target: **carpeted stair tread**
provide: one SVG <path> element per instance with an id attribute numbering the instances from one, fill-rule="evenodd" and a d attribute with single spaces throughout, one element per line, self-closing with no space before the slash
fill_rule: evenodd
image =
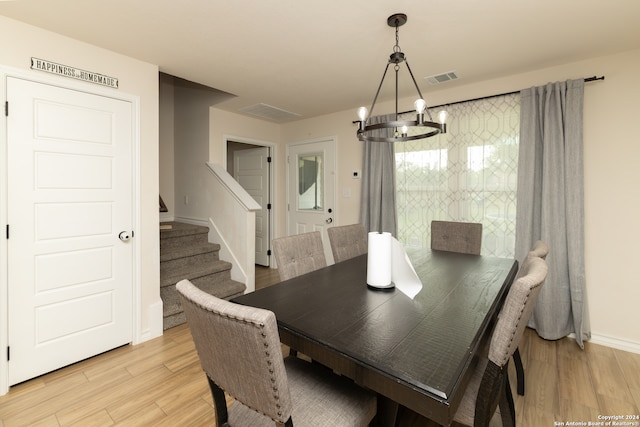
<path id="1" fill-rule="evenodd" d="M 186 322 L 179 296 L 174 285 L 182 279 L 187 279 L 202 290 L 219 298 L 230 299 L 243 294 L 246 289 L 245 284 L 231 279 L 231 263 L 219 259 L 220 244 L 208 242 L 208 227 L 176 222 L 165 222 L 160 225 L 171 226 L 171 229 L 160 229 L 160 293 L 163 304 L 163 330 L 182 324 Z"/>
<path id="2" fill-rule="evenodd" d="M 203 245 L 208 243 L 208 228 L 206 227 L 198 226 L 187 224 L 173 222 L 171 223 L 164 223 L 165 226 L 170 225 L 173 229 L 161 230 L 160 239 L 160 243 L 161 253 L 169 249 L 189 246 L 194 245 Z"/>
<path id="3" fill-rule="evenodd" d="M 161 250 L 160 258 L 160 262 L 164 262 L 187 257 L 209 253 L 214 253 L 220 251 L 220 245 L 213 243 L 207 243 L 203 244 L 183 247 L 179 247 Z"/>
<path id="4" fill-rule="evenodd" d="M 163 239 L 184 236 L 188 236 L 196 234 L 208 234 L 209 230 L 208 227 L 196 225 L 177 222 L 163 222 L 159 225 L 169 225 L 173 228 L 169 229 L 160 229 L 160 238 Z"/>
<path id="5" fill-rule="evenodd" d="M 219 298 L 228 299 L 244 294 L 245 285 L 236 281 L 230 280 L 212 285 L 207 283 L 207 281 L 200 278 L 192 281 L 198 288 Z M 163 301 L 163 316 L 165 319 L 183 311 L 179 295 L 174 285 L 161 288 L 161 297 Z"/>
<path id="6" fill-rule="evenodd" d="M 197 278 L 231 270 L 232 264 L 226 261 L 219 260 L 212 263 L 203 265 L 197 268 L 195 268 L 188 266 L 172 270 L 171 273 L 162 276 L 160 286 L 162 287 L 174 285 L 179 281 L 183 279 L 193 280 Z"/>

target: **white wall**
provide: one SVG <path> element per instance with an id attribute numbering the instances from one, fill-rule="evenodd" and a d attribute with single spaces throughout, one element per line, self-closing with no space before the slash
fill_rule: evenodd
<path id="1" fill-rule="evenodd" d="M 209 107 L 212 103 L 208 92 L 176 85 L 174 95 L 175 104 L 174 111 L 175 141 L 174 145 L 175 191 L 175 216 L 180 218 L 200 221 L 209 217 L 207 212 L 208 201 L 204 199 L 207 193 L 205 183 L 207 173 L 206 164 L 209 155 L 208 150 L 209 128 Z"/>
<path id="2" fill-rule="evenodd" d="M 190 221 L 205 224 L 209 215 L 208 208 L 210 204 L 204 182 L 210 178 L 206 164 L 209 160 L 210 119 L 209 114 L 209 107 L 233 96 L 186 80 L 163 74 L 161 79 L 160 98 L 161 133 L 160 138 L 160 193 L 170 201 L 165 200 L 169 211 L 167 218 Z"/>
<path id="3" fill-rule="evenodd" d="M 159 87 L 159 191 L 168 210 L 166 213 L 160 213 L 160 221 L 169 221 L 175 218 L 175 204 L 174 160 L 175 156 L 174 147 L 175 143 L 174 128 L 174 106 L 175 102 L 173 77 L 164 74 L 160 74 Z"/>
<path id="4" fill-rule="evenodd" d="M 17 69 L 26 70 L 30 69 L 30 57 L 37 57 L 119 78 L 119 89 L 113 91 L 139 96 L 140 102 L 140 150 L 138 154 L 141 180 L 139 184 L 140 228 L 135 230 L 136 242 L 140 248 L 141 257 L 138 274 L 141 285 L 141 293 L 139 297 L 140 323 L 140 333 L 142 341 L 162 334 L 162 316 L 159 292 L 159 256 L 158 167 L 158 70 L 157 66 L 120 55 L 0 16 L 0 40 L 4 41 L 0 50 L 0 64 Z"/>
<path id="5" fill-rule="evenodd" d="M 210 125 L 209 154 L 211 162 L 220 164 L 226 167 L 226 144 L 227 140 L 238 142 L 245 142 L 268 143 L 278 144 L 281 140 L 281 130 L 282 126 L 274 123 L 238 114 L 231 113 L 217 108 L 210 108 Z"/>

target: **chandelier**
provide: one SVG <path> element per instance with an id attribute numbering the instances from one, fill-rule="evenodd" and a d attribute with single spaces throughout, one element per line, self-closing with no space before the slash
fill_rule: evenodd
<path id="1" fill-rule="evenodd" d="M 407 22 L 406 14 L 399 13 L 391 16 L 387 19 L 387 25 L 395 27 L 396 41 L 393 51 L 385 68 L 381 81 L 369 110 L 363 106 L 358 109 L 359 120 L 353 122 L 358 124 L 357 136 L 360 141 L 391 142 L 397 142 L 422 139 L 434 136 L 440 133 L 446 133 L 446 118 L 447 114 L 444 110 L 439 113 L 439 122 L 434 122 L 403 52 L 401 50 L 399 44 L 399 27 Z M 371 124 L 371 116 L 388 70 L 391 64 L 394 64 L 395 78 L 395 120 Z M 400 121 L 398 110 L 398 76 L 401 62 L 405 64 L 419 96 L 414 105 L 416 113 L 416 121 Z M 393 137 L 377 136 L 375 131 L 381 129 L 393 129 Z M 417 132 L 411 132 L 412 136 L 407 134 L 410 128 L 415 128 Z"/>

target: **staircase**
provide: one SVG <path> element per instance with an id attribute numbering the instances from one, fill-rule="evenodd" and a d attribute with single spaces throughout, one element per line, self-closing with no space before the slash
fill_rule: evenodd
<path id="1" fill-rule="evenodd" d="M 220 298 L 229 299 L 243 294 L 246 288 L 244 284 L 230 279 L 231 263 L 220 260 L 218 254 L 221 245 L 207 242 L 209 229 L 205 227 L 177 222 L 162 222 L 160 232 L 160 290 L 163 303 L 163 330 L 185 323 L 186 320 L 175 284 L 182 279 L 188 279 L 195 285 L 204 291 Z"/>

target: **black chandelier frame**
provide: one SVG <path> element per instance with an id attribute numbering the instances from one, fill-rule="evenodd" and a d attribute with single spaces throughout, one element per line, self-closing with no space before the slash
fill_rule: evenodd
<path id="1" fill-rule="evenodd" d="M 431 137 L 441 133 L 446 133 L 446 122 L 439 123 L 434 121 L 425 103 L 425 110 L 429 119 L 425 121 L 425 113 L 418 110 L 416 114 L 416 120 L 406 121 L 397 120 L 399 116 L 398 107 L 398 88 L 400 64 L 404 62 L 419 96 L 419 100 L 424 100 L 405 55 L 399 47 L 399 27 L 407 22 L 406 14 L 398 13 L 390 16 L 387 20 L 388 26 L 395 27 L 396 43 L 385 69 L 371 106 L 366 115 L 353 123 L 358 123 L 357 137 L 360 141 L 389 142 L 398 142 L 422 139 Z M 389 68 L 394 63 L 395 79 L 395 120 L 372 124 L 370 119 Z M 395 134 L 391 137 L 377 136 L 372 133 L 382 129 L 393 129 Z M 414 127 L 424 128 L 424 132 L 414 135 L 408 135 L 405 129 Z"/>

